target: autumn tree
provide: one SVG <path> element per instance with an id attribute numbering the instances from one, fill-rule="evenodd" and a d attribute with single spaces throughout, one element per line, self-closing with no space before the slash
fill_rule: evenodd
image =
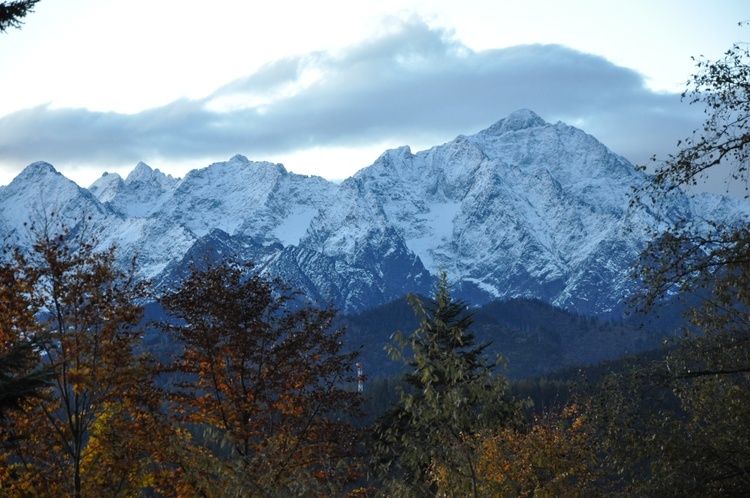
<path id="1" fill-rule="evenodd" d="M 3 261 L 0 265 L 0 418 L 8 409 L 18 409 L 25 398 L 37 397 L 44 388 L 49 386 L 54 374 L 54 369 L 44 365 L 33 337 L 28 337 L 28 332 L 33 329 L 37 308 L 30 300 L 28 281 L 20 268 Z"/>
<path id="2" fill-rule="evenodd" d="M 28 14 L 32 12 L 34 7 L 40 0 L 18 0 L 7 2 L 8 1 L 0 2 L 0 33 L 5 32 L 10 28 L 20 28 L 23 18 Z"/>
<path id="3" fill-rule="evenodd" d="M 82 222 L 73 231 L 61 226 L 59 234 L 51 230 L 55 220 L 53 213 L 41 228 L 32 231 L 36 239 L 29 253 L 15 250 L 12 259 L 2 267 L 2 295 L 3 334 L 32 341 L 46 366 L 54 370 L 52 385 L 35 397 L 24 400 L 19 410 L 11 412 L 2 424 L 3 453 L 0 480 L 7 495 L 61 496 L 100 496 L 124 489 L 128 483 L 119 481 L 113 468 L 100 469 L 108 461 L 91 458 L 90 449 L 98 444 L 94 429 L 113 407 L 127 406 L 143 392 L 149 390 L 151 380 L 147 359 L 139 356 L 137 350 L 142 331 L 139 325 L 143 311 L 136 300 L 144 295 L 144 284 L 136 281 L 133 267 L 128 271 L 118 270 L 113 249 L 97 251 Z M 88 478 L 97 473 L 109 472 L 109 481 L 105 483 Z"/>
<path id="4" fill-rule="evenodd" d="M 348 484 L 359 476 L 356 459 L 358 434 L 348 420 L 359 411 L 361 397 L 356 391 L 353 370 L 357 353 L 343 351 L 344 330 L 330 330 L 335 310 L 300 304 L 300 297 L 279 281 L 266 278 L 249 267 L 230 258 L 194 267 L 176 289 L 161 298 L 161 303 L 175 320 L 162 326 L 183 344 L 183 351 L 175 361 L 174 372 L 179 378 L 170 397 L 177 417 L 191 426 L 213 452 L 202 470 L 206 489 L 220 490 L 226 494 L 249 496 L 303 495 L 308 496 L 340 494 Z"/>
<path id="5" fill-rule="evenodd" d="M 489 497 L 571 497 L 589 497 L 597 495 L 597 477 L 596 450 L 592 428 L 584 411 L 579 405 L 571 404 L 559 414 L 551 412 L 536 418 L 531 424 L 518 427 L 501 427 L 464 436 L 464 444 L 473 452 L 477 478 L 477 495 Z M 437 462 L 430 469 L 430 475 L 436 484 L 438 496 L 469 496 L 474 493 L 468 481 L 458 482 L 452 477 L 457 471 Z M 469 469 L 461 469 L 466 474 Z"/>
<path id="6" fill-rule="evenodd" d="M 662 233 L 657 233 L 636 267 L 636 276 L 646 284 L 639 305 L 647 311 L 661 299 L 678 293 L 686 298 L 686 322 L 679 337 L 671 343 L 664 360 L 616 382 L 610 382 L 601 417 L 608 429 L 613 467 L 619 469 L 634 493 L 643 496 L 737 496 L 750 494 L 750 417 L 746 408 L 750 398 L 750 223 L 746 217 L 730 223 L 720 219 L 702 220 L 699 226 L 683 219 Z M 676 190 L 696 184 L 722 166 L 731 171 L 730 182 L 740 182 L 747 194 L 750 153 L 750 58 L 747 44 L 736 44 L 717 61 L 698 59 L 696 72 L 682 97 L 705 108 L 706 118 L 702 127 L 682 142 L 680 151 L 659 165 L 651 185 L 637 194 L 635 201 L 649 199 L 655 205 Z M 660 393 L 644 403 L 644 394 Z M 616 449 L 629 448 L 626 454 Z"/>
<path id="7" fill-rule="evenodd" d="M 85 478 L 84 492 L 86 496 L 202 496 L 202 478 L 193 472 L 193 468 L 201 468 L 209 457 L 207 449 L 193 446 L 191 435 L 187 429 L 178 426 L 168 417 L 163 405 L 165 392 L 149 380 L 153 377 L 154 366 L 151 362 L 141 361 L 129 374 L 142 380 L 134 384 L 117 399 L 105 403 L 90 427 L 90 438 L 81 462 L 82 474 Z"/>
<path id="8" fill-rule="evenodd" d="M 379 419 L 374 425 L 372 448 L 375 463 L 386 486 L 386 493 L 419 496 L 434 494 L 437 490 L 437 484 L 446 485 L 449 491 L 455 493 L 461 491 L 476 497 L 480 492 L 476 455 L 469 440 L 477 432 L 486 428 L 506 426 L 518 421 L 521 405 L 510 397 L 507 382 L 500 374 L 492 375 L 492 367 L 482 355 L 487 345 L 475 345 L 473 333 L 469 330 L 472 320 L 464 302 L 452 298 L 447 278 L 444 273 L 437 284 L 432 302 L 426 305 L 414 295 L 409 298 L 420 320 L 420 327 L 407 337 L 395 333 L 395 345 L 390 348 L 392 356 L 405 362 L 407 370 L 403 377 L 409 388 L 402 390 L 399 404 Z M 429 472 L 436 468 L 444 469 L 438 484 Z"/>

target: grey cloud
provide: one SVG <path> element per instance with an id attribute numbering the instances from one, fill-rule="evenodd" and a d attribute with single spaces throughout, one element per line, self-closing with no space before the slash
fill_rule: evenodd
<path id="1" fill-rule="evenodd" d="M 700 111 L 680 102 L 678 95 L 653 93 L 645 87 L 642 76 L 630 69 L 618 67 L 603 58 L 556 45 L 530 45 L 476 52 L 464 47 L 444 31 L 432 30 L 419 20 L 395 21 L 388 34 L 337 53 L 318 52 L 276 61 L 245 77 L 229 83 L 204 99 L 179 101 L 132 115 L 88 111 L 84 109 L 53 109 L 45 105 L 0 117 L 0 162 L 28 163 L 41 158 L 53 163 L 124 164 L 155 156 L 174 160 L 203 158 L 222 159 L 236 153 L 247 153 L 253 159 L 264 159 L 263 155 L 312 147 L 361 145 L 396 139 L 399 144 L 440 143 L 460 134 L 474 133 L 519 108 L 530 108 L 551 122 L 561 120 L 579 126 L 634 162 L 644 162 L 653 154 L 664 155 L 700 122 Z M 304 74 L 313 70 L 322 76 L 298 93 L 256 106 L 221 112 L 208 105 L 222 98 L 269 95 L 304 81 Z"/>

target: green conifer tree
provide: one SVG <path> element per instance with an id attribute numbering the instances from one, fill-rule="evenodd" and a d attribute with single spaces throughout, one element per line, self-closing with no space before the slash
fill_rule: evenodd
<path id="1" fill-rule="evenodd" d="M 374 423 L 372 447 L 375 464 L 386 484 L 385 492 L 407 496 L 423 496 L 435 492 L 430 473 L 431 467 L 439 465 L 443 468 L 466 469 L 452 477 L 463 482 L 460 487 L 477 490 L 473 450 L 468 445 L 468 437 L 482 429 L 506 425 L 518 419 L 521 405 L 509 396 L 507 380 L 502 376 L 492 374 L 492 365 L 482 356 L 488 344 L 476 345 L 470 329 L 472 320 L 464 302 L 451 297 L 446 275 L 442 275 L 436 286 L 433 302 L 426 306 L 415 296 L 409 297 L 421 326 L 405 339 L 401 333 L 394 334 L 395 344 L 388 349 L 393 358 L 403 360 L 407 367 L 404 379 L 411 389 L 402 390 L 399 404 Z"/>

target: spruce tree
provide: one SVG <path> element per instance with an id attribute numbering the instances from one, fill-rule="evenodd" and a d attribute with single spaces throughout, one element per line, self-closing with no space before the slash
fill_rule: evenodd
<path id="1" fill-rule="evenodd" d="M 435 492 L 430 472 L 431 467 L 470 469 L 468 474 L 454 477 L 472 482 L 469 487 L 476 491 L 476 478 L 473 453 L 467 445 L 469 436 L 485 428 L 509 424 L 516 420 L 520 412 L 520 404 L 512 400 L 508 393 L 508 384 L 504 376 L 492 374 L 492 366 L 483 355 L 488 344 L 476 345 L 474 335 L 469 330 L 473 320 L 463 301 L 452 298 L 447 278 L 443 272 L 436 286 L 433 302 L 426 306 L 415 296 L 410 296 L 410 301 L 420 319 L 420 326 L 406 339 L 401 333 L 394 334 L 395 344 L 388 349 L 393 358 L 403 360 L 407 368 L 403 378 L 410 388 L 402 390 L 399 404 L 376 421 L 373 428 L 372 450 L 374 462 L 386 484 L 386 492 L 406 496 L 423 496 Z"/>

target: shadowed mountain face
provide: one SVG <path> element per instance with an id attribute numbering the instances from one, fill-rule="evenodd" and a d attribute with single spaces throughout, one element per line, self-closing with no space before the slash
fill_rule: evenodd
<path id="1" fill-rule="evenodd" d="M 647 239 L 646 229 L 678 218 L 699 219 L 707 214 L 733 220 L 750 212 L 747 205 L 738 200 L 704 195 L 694 198 L 676 192 L 667 202 L 666 217 L 658 220 L 652 210 L 628 210 L 630 192 L 648 178 L 585 132 L 562 123 L 549 124 L 529 110 L 520 110 L 480 132 L 415 154 L 407 147 L 387 151 L 371 165 L 338 185 L 323 179 L 289 173 L 282 165 L 250 161 L 241 155 L 193 172 L 178 180 L 140 163 L 125 180 L 115 174 L 105 175 L 87 189 L 80 188 L 45 163 L 33 163 L 7 187 L 0 187 L 0 236 L 10 244 L 28 245 L 31 237 L 23 222 L 42 223 L 44 219 L 74 227 L 84 222 L 103 247 L 116 243 L 123 262 L 137 255 L 141 275 L 153 279 L 161 288 L 173 284 L 188 263 L 209 254 L 233 254 L 254 262 L 259 270 L 282 277 L 323 303 L 331 302 L 345 311 L 358 311 L 391 301 L 409 292 L 429 293 L 433 275 L 445 270 L 460 295 L 475 304 L 516 297 L 535 298 L 581 314 L 615 317 L 622 313 L 624 299 L 634 286 L 626 274 Z"/>

